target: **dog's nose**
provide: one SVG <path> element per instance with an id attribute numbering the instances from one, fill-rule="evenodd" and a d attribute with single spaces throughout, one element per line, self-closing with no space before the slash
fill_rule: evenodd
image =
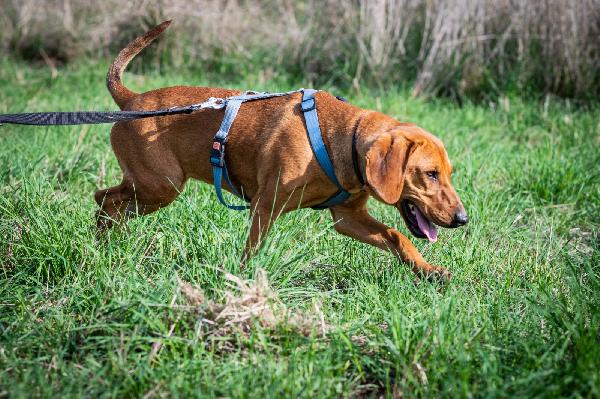
<path id="1" fill-rule="evenodd" d="M 455 214 L 450 227 L 455 228 L 467 224 L 469 219 L 464 209 L 459 209 Z"/>

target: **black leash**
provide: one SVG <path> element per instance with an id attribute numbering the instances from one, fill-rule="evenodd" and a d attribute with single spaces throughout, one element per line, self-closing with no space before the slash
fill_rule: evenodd
<path id="1" fill-rule="evenodd" d="M 11 124 L 47 126 L 54 125 L 102 124 L 103 123 L 112 123 L 137 119 L 191 113 L 202 108 L 198 103 L 193 105 L 158 110 L 144 111 L 108 111 L 104 112 L 100 111 L 66 112 L 43 112 L 31 113 L 9 114 L 0 114 L 0 124 L 6 123 Z"/>

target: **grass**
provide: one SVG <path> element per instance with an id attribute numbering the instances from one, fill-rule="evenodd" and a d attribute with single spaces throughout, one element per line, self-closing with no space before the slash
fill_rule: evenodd
<path id="1" fill-rule="evenodd" d="M 130 221 L 130 231 L 115 231 L 104 245 L 95 242 L 92 217 L 95 210 L 92 192 L 119 182 L 120 171 L 108 143 L 109 126 L 41 127 L 0 126 L 0 397 L 77 396 L 322 397 L 377 396 L 432 397 L 600 397 L 600 238 L 598 234 L 600 203 L 600 127 L 597 108 L 579 109 L 550 97 L 542 104 L 522 101 L 514 94 L 496 103 L 455 105 L 441 100 L 426 102 L 411 97 L 406 89 L 389 87 L 385 91 L 339 92 L 361 107 L 378 109 L 405 121 L 413 121 L 441 137 L 456 167 L 454 182 L 472 218 L 466 228 L 442 231 L 438 243 L 415 242 L 427 260 L 450 268 L 455 277 L 447 286 L 415 282 L 410 270 L 389 255 L 335 233 L 328 212 L 303 210 L 284 216 L 277 223 L 263 249 L 242 273 L 237 262 L 248 230 L 247 215 L 220 207 L 210 187 L 193 181 L 174 204 L 154 215 Z M 284 328 L 266 329 L 257 324 L 248 332 L 219 337 L 232 345 L 225 351 L 208 344 L 197 334 L 198 319 L 169 305 L 182 302 L 177 276 L 203 289 L 208 297 L 220 301 L 227 286 L 221 268 L 250 279 L 263 267 L 277 294 L 288 307 L 309 313 L 317 303 L 333 330 L 325 337 L 302 335 Z M 103 83 L 106 65 L 81 64 L 54 72 L 6 60 L 0 62 L 0 113 L 41 110 L 115 109 Z M 284 90 L 301 86 L 303 82 L 265 81 L 258 75 L 233 83 L 211 75 L 166 71 L 126 76 L 127 83 L 139 91 L 174 84 L 204 84 L 267 90 Z M 409 234 L 396 211 L 372 201 L 370 208 L 379 219 Z M 162 350 L 151 359 L 151 347 L 161 341 Z"/>

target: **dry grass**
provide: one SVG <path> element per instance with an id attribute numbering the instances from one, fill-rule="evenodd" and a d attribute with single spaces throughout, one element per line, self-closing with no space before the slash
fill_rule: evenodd
<path id="1" fill-rule="evenodd" d="M 248 339 L 254 329 L 260 328 L 271 333 L 283 332 L 299 334 L 308 337 L 323 338 L 333 328 L 325 320 L 324 314 L 316 303 L 311 313 L 289 309 L 280 299 L 269 283 L 266 271 L 260 267 L 256 272 L 254 280 L 246 280 L 222 270 L 223 276 L 228 282 L 228 288 L 222 294 L 222 300 L 213 300 L 206 297 L 203 290 L 177 277 L 179 291 L 174 295 L 168 308 L 178 314 L 169 324 L 168 332 L 164 338 L 170 339 L 179 324 L 195 329 L 197 338 L 201 338 L 207 346 L 220 352 L 231 352 L 239 349 L 239 342 L 235 337 L 240 334 Z M 163 339 L 158 339 L 153 343 L 149 356 L 150 363 L 156 359 L 163 346 Z"/>
<path id="2" fill-rule="evenodd" d="M 270 285 L 264 269 L 258 269 L 254 280 L 247 281 L 224 271 L 224 277 L 229 281 L 229 288 L 223 293 L 223 301 L 216 301 L 206 298 L 202 290 L 184 281 L 179 280 L 179 287 L 188 309 L 202 316 L 202 320 L 205 327 L 205 335 L 209 337 L 224 337 L 236 332 L 249 333 L 255 323 L 268 330 L 274 330 L 281 328 L 294 331 L 306 336 L 313 334 L 323 336 L 329 331 L 330 327 L 325 321 L 320 309 L 316 304 L 313 314 L 290 310 L 279 298 Z"/>
<path id="3" fill-rule="evenodd" d="M 234 60 L 245 66 L 256 64 L 267 73 L 281 70 L 303 75 L 303 79 L 317 81 L 340 80 L 358 85 L 367 80 L 381 84 L 415 81 L 414 94 L 448 92 L 463 95 L 503 88 L 509 81 L 568 96 L 588 96 L 599 91 L 600 27 L 600 0 L 443 0 L 428 1 L 422 0 L 334 0 L 297 2 L 290 0 L 276 0 L 267 2 L 188 0 L 135 1 L 47 0 L 41 3 L 34 0 L 6 0 L 0 11 L 0 41 L 5 48 L 27 58 L 66 61 L 88 54 L 113 54 L 130 39 L 162 20 L 174 18 L 176 22 L 156 54 L 168 50 L 170 61 L 177 65 L 204 61 L 206 67 Z"/>

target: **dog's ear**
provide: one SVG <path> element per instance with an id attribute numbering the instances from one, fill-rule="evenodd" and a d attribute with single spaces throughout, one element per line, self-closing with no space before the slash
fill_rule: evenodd
<path id="1" fill-rule="evenodd" d="M 371 144 L 366 154 L 366 176 L 368 185 L 381 200 L 388 204 L 394 204 L 399 201 L 402 191 L 404 183 L 404 174 L 411 146 L 408 140 L 400 135 L 387 133 L 383 133 Z"/>

